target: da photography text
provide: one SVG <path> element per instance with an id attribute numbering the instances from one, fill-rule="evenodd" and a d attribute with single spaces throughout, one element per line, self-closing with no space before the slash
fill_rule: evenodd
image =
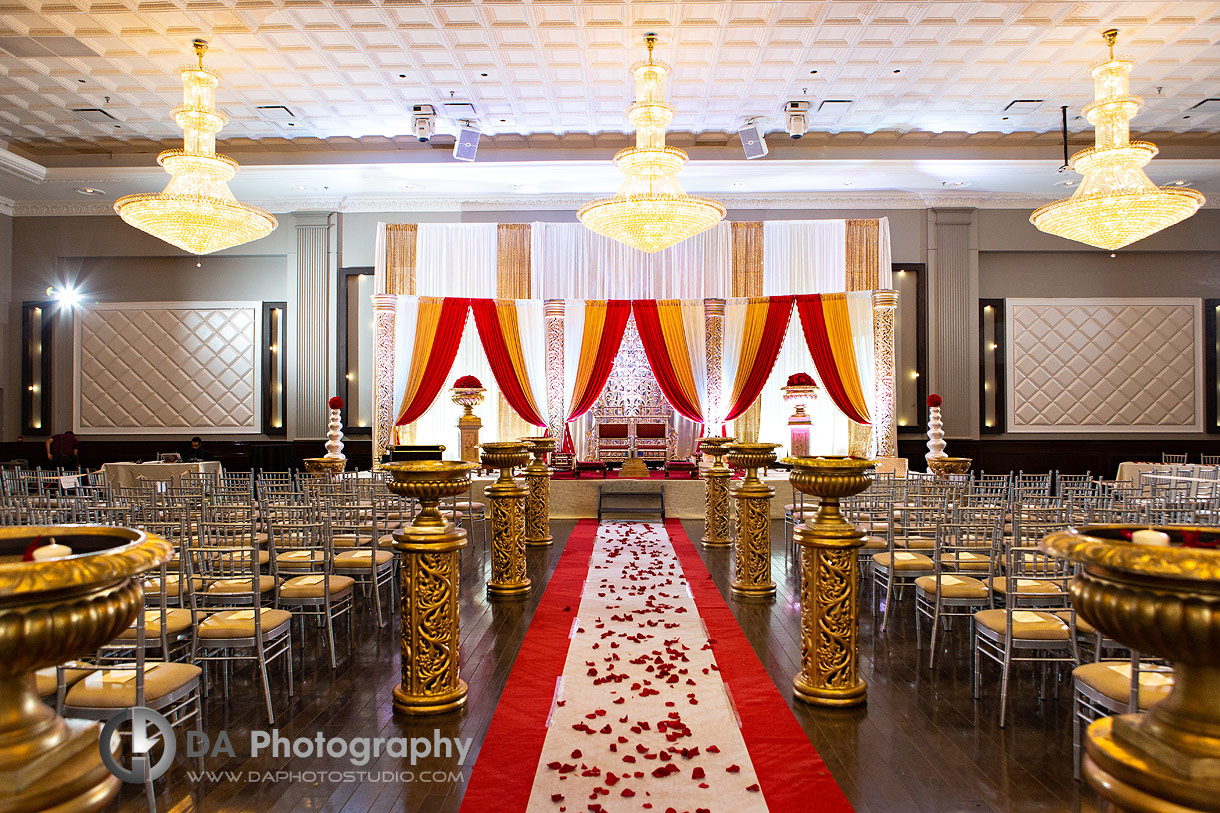
<path id="1" fill-rule="evenodd" d="M 420 760 L 433 759 L 456 760 L 459 766 L 463 765 L 473 740 L 441 736 L 439 730 L 434 730 L 432 737 L 329 737 L 320 731 L 312 737 L 284 737 L 277 728 L 269 731 L 253 730 L 249 732 L 248 755 L 253 758 L 265 756 L 275 758 L 316 758 L 347 759 L 354 767 L 362 767 L 383 756 L 406 760 L 414 767 Z M 186 755 L 191 758 L 202 756 L 237 756 L 237 752 L 227 732 L 222 730 L 213 740 L 204 733 L 188 729 L 186 733 Z"/>

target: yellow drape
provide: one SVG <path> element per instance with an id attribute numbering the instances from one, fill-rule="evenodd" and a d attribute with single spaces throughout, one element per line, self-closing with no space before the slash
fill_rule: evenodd
<path id="1" fill-rule="evenodd" d="M 861 416 L 871 419 L 863 391 L 855 357 L 849 313 L 845 294 L 822 294 L 821 302 L 828 338 L 839 375 L 848 399 Z"/>
<path id="2" fill-rule="evenodd" d="M 402 417 L 418 392 L 432 349 L 443 304 L 443 299 L 435 297 L 420 297 L 418 303 L 414 347 L 409 369 L 407 386 L 400 403 L 400 409 L 395 422 Z"/>
<path id="3" fill-rule="evenodd" d="M 680 300 L 664 300 L 657 302 L 657 312 L 662 333 L 677 383 L 688 402 L 698 408 L 702 408 L 695 386 L 687 338 L 684 326 Z"/>

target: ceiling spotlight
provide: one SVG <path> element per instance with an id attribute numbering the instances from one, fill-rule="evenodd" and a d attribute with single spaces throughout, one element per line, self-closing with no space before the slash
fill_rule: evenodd
<path id="1" fill-rule="evenodd" d="M 1171 183 L 1171 185 L 1176 186 L 1188 186 L 1191 182 L 1187 180 L 1176 180 Z"/>
<path id="2" fill-rule="evenodd" d="M 413 116 L 412 123 L 414 136 L 421 142 L 428 142 L 434 133 L 436 117 L 435 108 L 431 105 L 422 104 L 412 106 Z"/>
<path id="3" fill-rule="evenodd" d="M 786 131 L 792 139 L 799 139 L 807 132 L 808 119 L 808 112 L 810 108 L 810 102 L 802 100 L 794 100 L 786 103 L 784 109 L 786 116 Z"/>
<path id="4" fill-rule="evenodd" d="M 80 187 L 73 190 L 79 194 L 89 196 L 99 196 L 105 194 L 103 190 L 89 187 Z"/>
<path id="5" fill-rule="evenodd" d="M 956 180 L 954 181 L 943 181 L 941 186 L 952 188 L 960 187 L 968 185 L 968 181 Z"/>
<path id="6" fill-rule="evenodd" d="M 1065 180 L 1056 183 L 1055 186 L 1066 187 L 1070 187 L 1075 186 L 1077 182 L 1074 180 Z"/>
<path id="7" fill-rule="evenodd" d="M 475 161 L 481 132 L 470 121 L 463 121 L 457 139 L 454 144 L 453 157 L 457 160 L 471 162 Z"/>

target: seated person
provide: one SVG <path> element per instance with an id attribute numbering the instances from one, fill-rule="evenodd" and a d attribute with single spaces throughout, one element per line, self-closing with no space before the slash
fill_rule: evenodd
<path id="1" fill-rule="evenodd" d="M 71 429 L 60 434 L 54 435 L 46 441 L 46 453 L 50 466 L 56 468 L 75 469 L 79 468 L 79 442 Z"/>
<path id="2" fill-rule="evenodd" d="M 215 457 L 204 446 L 200 437 L 196 436 L 191 439 L 190 444 L 182 456 L 183 462 L 203 462 L 215 460 Z"/>

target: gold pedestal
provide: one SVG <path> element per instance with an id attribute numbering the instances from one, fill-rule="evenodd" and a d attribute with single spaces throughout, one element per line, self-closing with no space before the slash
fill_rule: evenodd
<path id="1" fill-rule="evenodd" d="M 729 492 L 735 501 L 736 509 L 734 576 L 730 586 L 732 593 L 742 598 L 772 600 L 776 593 L 776 584 L 771 580 L 770 501 L 775 493 L 774 488 L 765 484 L 758 478 L 757 469 L 775 462 L 776 458 L 775 450 L 780 444 L 735 442 L 727 446 L 728 458 L 730 462 L 746 470 L 745 478 L 741 483 L 729 486 Z"/>
<path id="2" fill-rule="evenodd" d="M 513 479 L 513 468 L 527 464 L 529 455 L 526 444 L 518 442 L 497 442 L 481 444 L 482 464 L 485 468 L 500 468 L 500 473 L 496 482 L 486 488 L 485 493 L 489 500 L 492 531 L 492 567 L 487 589 L 489 598 L 521 598 L 531 590 L 531 583 L 526 574 L 525 545 L 525 503 L 528 489 Z"/>
<path id="3" fill-rule="evenodd" d="M 729 498 L 728 485 L 732 472 L 723 462 L 723 457 L 727 452 L 727 446 L 735 441 L 731 437 L 709 437 L 701 440 L 701 449 L 713 458 L 713 465 L 704 472 L 705 484 L 705 533 L 701 541 L 704 546 L 710 548 L 726 548 L 731 546 L 729 518 Z"/>
<path id="4" fill-rule="evenodd" d="M 460 437 L 459 459 L 465 462 L 479 464 L 478 435 L 483 422 L 473 414 L 473 408 L 483 403 L 485 390 L 479 387 L 456 387 L 451 389 L 451 399 L 455 404 L 463 407 L 463 413 L 457 421 Z"/>
<path id="5" fill-rule="evenodd" d="M 525 476 L 528 492 L 526 503 L 526 520 L 525 543 L 527 547 L 549 547 L 554 543 L 549 526 L 549 488 L 551 477 L 550 470 L 544 459 L 545 455 L 553 453 L 556 447 L 556 439 L 549 437 L 542 438 L 520 438 L 521 442 L 525 443 L 533 456 L 525 471 Z"/>
<path id="6" fill-rule="evenodd" d="M 0 565 L 0 777 L 0 811 L 93 811 L 105 807 L 118 792 L 120 782 L 103 764 L 98 742 L 100 723 L 62 719 L 36 695 L 34 672 L 92 652 L 132 624 L 143 602 L 143 586 L 137 576 L 169 560 L 172 547 L 162 538 L 125 528 L 76 526 L 40 527 L 0 528 L 0 555 L 7 561 Z M 74 557 L 21 563 L 24 548 L 40 535 L 72 548 Z"/>
<path id="7" fill-rule="evenodd" d="M 619 479 L 650 479 L 650 474 L 646 465 L 642 459 L 636 457 L 632 457 L 624 460 L 618 475 Z"/>
<path id="8" fill-rule="evenodd" d="M 858 548 L 863 545 L 865 534 L 845 519 L 839 509 L 839 500 L 865 491 L 871 482 L 866 473 L 876 461 L 841 457 L 803 457 L 784 460 L 793 466 L 789 479 L 795 489 L 820 499 L 820 507 L 811 525 L 808 520 L 795 528 L 795 543 L 801 547 L 801 672 L 793 679 L 795 698 L 812 705 L 841 707 L 865 703 L 867 684 L 858 676 L 859 595 Z"/>
<path id="9" fill-rule="evenodd" d="M 1220 528 L 1160 527 L 1172 539 L 1169 546 L 1137 545 L 1123 535 L 1148 526 L 1096 525 L 1047 535 L 1041 549 L 1084 565 L 1069 585 L 1073 604 L 1081 619 L 1094 625 L 1101 634 L 1137 651 L 1174 662 L 1174 686 L 1167 696 L 1144 713 L 1123 715 L 1097 721 L 1088 728 L 1083 769 L 1087 782 L 1116 810 L 1134 813 L 1188 813 L 1192 811 L 1220 811 L 1220 640 L 1220 550 L 1188 545 L 1215 545 L 1220 538 Z"/>
<path id="10" fill-rule="evenodd" d="M 346 462 L 346 458 L 316 457 L 318 458 L 304 458 L 303 461 L 306 472 L 313 473 L 325 473 L 330 474 L 334 478 L 345 471 Z"/>
<path id="11" fill-rule="evenodd" d="M 973 458 L 947 457 L 941 458 L 927 458 L 926 461 L 930 472 L 940 479 L 946 479 L 951 475 L 965 475 L 970 472 Z"/>
<path id="12" fill-rule="evenodd" d="M 410 461 L 386 465 L 394 479 L 387 486 L 395 495 L 418 498 L 422 509 L 410 526 L 394 532 L 394 547 L 401 555 L 401 684 L 392 690 L 394 712 L 412 716 L 444 713 L 464 706 L 468 687 L 459 674 L 460 631 L 459 616 L 460 582 L 459 550 L 467 545 L 467 531 L 447 521 L 437 508 L 440 500 L 466 492 L 470 485 L 469 475 L 475 464 L 445 461 Z"/>

